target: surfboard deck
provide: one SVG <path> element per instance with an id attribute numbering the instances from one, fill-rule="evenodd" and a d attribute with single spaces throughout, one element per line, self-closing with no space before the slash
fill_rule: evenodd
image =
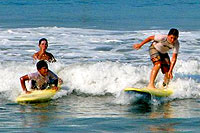
<path id="1" fill-rule="evenodd" d="M 16 102 L 21 103 L 30 103 L 43 102 L 51 100 L 53 96 L 57 93 L 58 90 L 52 89 L 47 89 L 43 90 L 35 90 L 31 91 L 31 93 L 29 94 L 23 93 L 16 98 Z"/>
<path id="2" fill-rule="evenodd" d="M 169 88 L 165 89 L 154 89 L 140 88 L 125 88 L 124 91 L 127 92 L 135 92 L 143 94 L 148 94 L 159 97 L 167 97 L 171 95 L 172 93 L 173 95 L 173 90 Z"/>

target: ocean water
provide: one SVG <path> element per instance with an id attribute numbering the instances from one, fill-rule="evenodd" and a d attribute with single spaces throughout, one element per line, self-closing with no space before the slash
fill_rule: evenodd
<path id="1" fill-rule="evenodd" d="M 199 55 L 200 47 L 200 28 L 199 1 L 175 0 L 158 1 L 148 0 L 144 1 L 128 0 L 117 0 L 113 1 L 101 0 L 42 0 L 44 1 L 24 0 L 2 0 L 0 3 L 0 79 L 0 131 L 3 132 L 199 132 L 200 120 L 200 59 Z M 168 86 L 174 90 L 174 94 L 167 98 L 162 98 L 150 97 L 138 94 L 128 94 L 122 90 L 127 87 L 143 87 L 148 84 L 150 72 L 152 67 L 148 52 L 149 43 L 145 45 L 138 51 L 132 49 L 132 44 L 140 42 L 148 36 L 156 34 L 167 34 L 172 26 L 180 30 L 180 51 L 176 65 L 174 69 L 174 77 Z M 23 75 L 37 71 L 31 56 L 38 50 L 38 40 L 43 37 L 47 38 L 49 42 L 48 51 L 52 53 L 58 61 L 55 63 L 49 64 L 49 68 L 65 81 L 61 89 L 50 102 L 42 103 L 21 105 L 15 102 L 16 97 L 22 92 L 19 79 Z M 162 83 L 163 75 L 159 72 L 156 82 L 158 87 Z"/>

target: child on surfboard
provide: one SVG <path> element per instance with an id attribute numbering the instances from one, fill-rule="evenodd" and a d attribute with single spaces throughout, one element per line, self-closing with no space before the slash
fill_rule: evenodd
<path id="1" fill-rule="evenodd" d="M 149 48 L 149 51 L 151 59 L 154 65 L 152 69 L 150 77 L 150 81 L 147 87 L 149 89 L 156 89 L 155 84 L 154 82 L 160 68 L 161 68 L 163 74 L 165 74 L 163 83 L 163 87 L 166 87 L 171 79 L 173 78 L 173 76 L 172 72 L 176 62 L 179 50 L 179 43 L 178 39 L 179 35 L 179 31 L 177 29 L 171 28 L 168 34 L 169 35 L 156 35 L 150 36 L 144 40 L 139 44 L 135 44 L 134 43 L 133 48 L 137 50 L 139 49 L 145 44 L 151 41 L 153 41 Z M 168 52 L 171 48 L 173 51 L 171 62 L 169 57 Z"/>
<path id="2" fill-rule="evenodd" d="M 31 81 L 31 89 L 36 90 L 34 89 L 41 90 L 45 89 L 49 86 L 53 86 L 54 85 L 53 89 L 58 90 L 58 86 L 57 88 L 58 82 L 58 76 L 48 69 L 48 65 L 47 65 L 46 61 L 42 60 L 40 61 L 36 64 L 37 70 L 37 72 L 28 74 L 21 77 L 20 80 L 22 88 L 25 93 L 30 93 L 32 92 L 28 91 L 26 86 L 25 81 Z"/>
<path id="3" fill-rule="evenodd" d="M 43 38 L 39 40 L 39 44 L 38 45 L 40 49 L 38 52 L 34 53 L 34 55 L 32 56 L 34 60 L 45 60 L 49 62 L 56 62 L 56 60 L 52 54 L 46 51 L 48 47 L 48 42 L 46 38 Z"/>
<path id="4" fill-rule="evenodd" d="M 34 53 L 32 57 L 33 57 L 34 61 L 40 60 L 44 60 L 49 62 L 51 63 L 56 62 L 56 60 L 54 56 L 52 56 L 54 55 L 46 51 L 48 47 L 48 42 L 46 38 L 43 38 L 39 40 L 39 44 L 38 45 L 40 49 L 38 52 Z M 64 83 L 62 82 L 64 81 L 60 78 L 58 79 L 60 84 Z"/>

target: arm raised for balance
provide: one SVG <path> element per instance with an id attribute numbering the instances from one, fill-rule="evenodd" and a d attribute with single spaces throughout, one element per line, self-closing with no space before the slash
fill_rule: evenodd
<path id="1" fill-rule="evenodd" d="M 154 36 L 150 36 L 144 40 L 140 43 L 139 44 L 135 44 L 133 45 L 133 49 L 139 50 L 137 49 L 139 49 L 145 44 L 153 40 L 154 40 Z"/>

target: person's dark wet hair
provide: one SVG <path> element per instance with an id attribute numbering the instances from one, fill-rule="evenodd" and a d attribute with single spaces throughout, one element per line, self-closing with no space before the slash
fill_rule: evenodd
<path id="1" fill-rule="evenodd" d="M 168 34 L 169 35 L 173 35 L 177 37 L 179 37 L 179 31 L 177 29 L 173 28 L 171 29 L 170 30 Z"/>
<path id="2" fill-rule="evenodd" d="M 41 38 L 39 41 L 39 45 L 40 45 L 42 41 L 46 41 L 47 46 L 48 44 L 48 42 L 46 38 Z"/>
<path id="3" fill-rule="evenodd" d="M 39 70 L 43 67 L 46 67 L 48 70 L 48 66 L 46 62 L 47 61 L 42 60 L 40 61 L 36 64 L 37 70 Z"/>

